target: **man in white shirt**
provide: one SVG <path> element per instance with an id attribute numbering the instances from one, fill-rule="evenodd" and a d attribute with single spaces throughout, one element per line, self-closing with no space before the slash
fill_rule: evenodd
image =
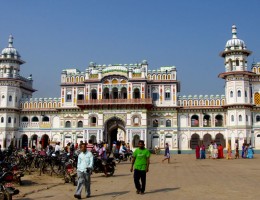
<path id="1" fill-rule="evenodd" d="M 84 143 L 80 145 L 81 152 L 78 157 L 77 170 L 78 182 L 76 190 L 74 197 L 78 199 L 81 199 L 81 194 L 84 184 L 85 186 L 86 194 L 86 198 L 89 198 L 91 194 L 90 189 L 90 177 L 91 171 L 93 168 L 93 154 L 89 151 L 87 151 L 85 142 Z"/>

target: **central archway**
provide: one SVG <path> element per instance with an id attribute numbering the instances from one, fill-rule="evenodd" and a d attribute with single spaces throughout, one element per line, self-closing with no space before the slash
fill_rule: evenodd
<path id="1" fill-rule="evenodd" d="M 103 136 L 104 140 L 108 143 L 110 150 L 112 147 L 113 142 L 122 141 L 126 141 L 127 137 L 126 139 L 125 123 L 123 120 L 115 116 L 109 119 L 105 122 L 104 131 L 103 133 L 105 134 Z"/>

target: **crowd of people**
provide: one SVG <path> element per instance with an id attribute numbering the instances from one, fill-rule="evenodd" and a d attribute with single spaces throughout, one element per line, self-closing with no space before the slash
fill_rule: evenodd
<path id="1" fill-rule="evenodd" d="M 209 159 L 221 159 L 225 158 L 224 153 L 224 149 L 222 145 L 220 144 L 218 144 L 214 141 L 213 141 L 208 145 L 207 149 L 203 143 L 201 145 L 197 145 L 195 151 L 196 155 L 196 159 L 206 159 L 206 154 L 207 154 Z M 243 158 L 247 158 L 252 159 L 254 154 L 254 152 L 253 147 L 249 144 L 244 143 L 242 147 L 241 156 Z M 231 146 L 228 142 L 226 153 L 226 159 L 233 159 L 232 148 L 231 150 Z M 236 142 L 234 146 L 234 158 L 236 159 L 240 159 L 239 150 L 238 142 Z"/>

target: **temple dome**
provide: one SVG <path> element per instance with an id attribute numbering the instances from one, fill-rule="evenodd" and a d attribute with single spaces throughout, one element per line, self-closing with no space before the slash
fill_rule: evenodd
<path id="1" fill-rule="evenodd" d="M 8 44 L 9 42 L 8 47 L 4 48 L 1 53 L 1 57 L 9 57 L 9 55 L 12 59 L 13 57 L 15 58 L 19 58 L 21 57 L 19 53 L 13 46 L 13 37 L 11 34 L 9 37 Z"/>
<path id="2" fill-rule="evenodd" d="M 240 39 L 237 38 L 237 29 L 235 25 L 233 25 L 232 28 L 232 39 L 228 40 L 225 47 L 226 51 L 227 50 L 242 49 L 244 49 L 242 50 L 246 49 L 246 45 L 244 41 Z"/>

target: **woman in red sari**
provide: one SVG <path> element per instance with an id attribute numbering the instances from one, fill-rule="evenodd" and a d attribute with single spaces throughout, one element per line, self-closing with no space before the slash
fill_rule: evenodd
<path id="1" fill-rule="evenodd" d="M 196 154 L 196 159 L 200 159 L 200 147 L 201 146 L 197 145 L 195 150 Z"/>
<path id="2" fill-rule="evenodd" d="M 224 158 L 223 150 L 223 146 L 220 144 L 218 147 L 218 158 L 220 159 Z"/>

